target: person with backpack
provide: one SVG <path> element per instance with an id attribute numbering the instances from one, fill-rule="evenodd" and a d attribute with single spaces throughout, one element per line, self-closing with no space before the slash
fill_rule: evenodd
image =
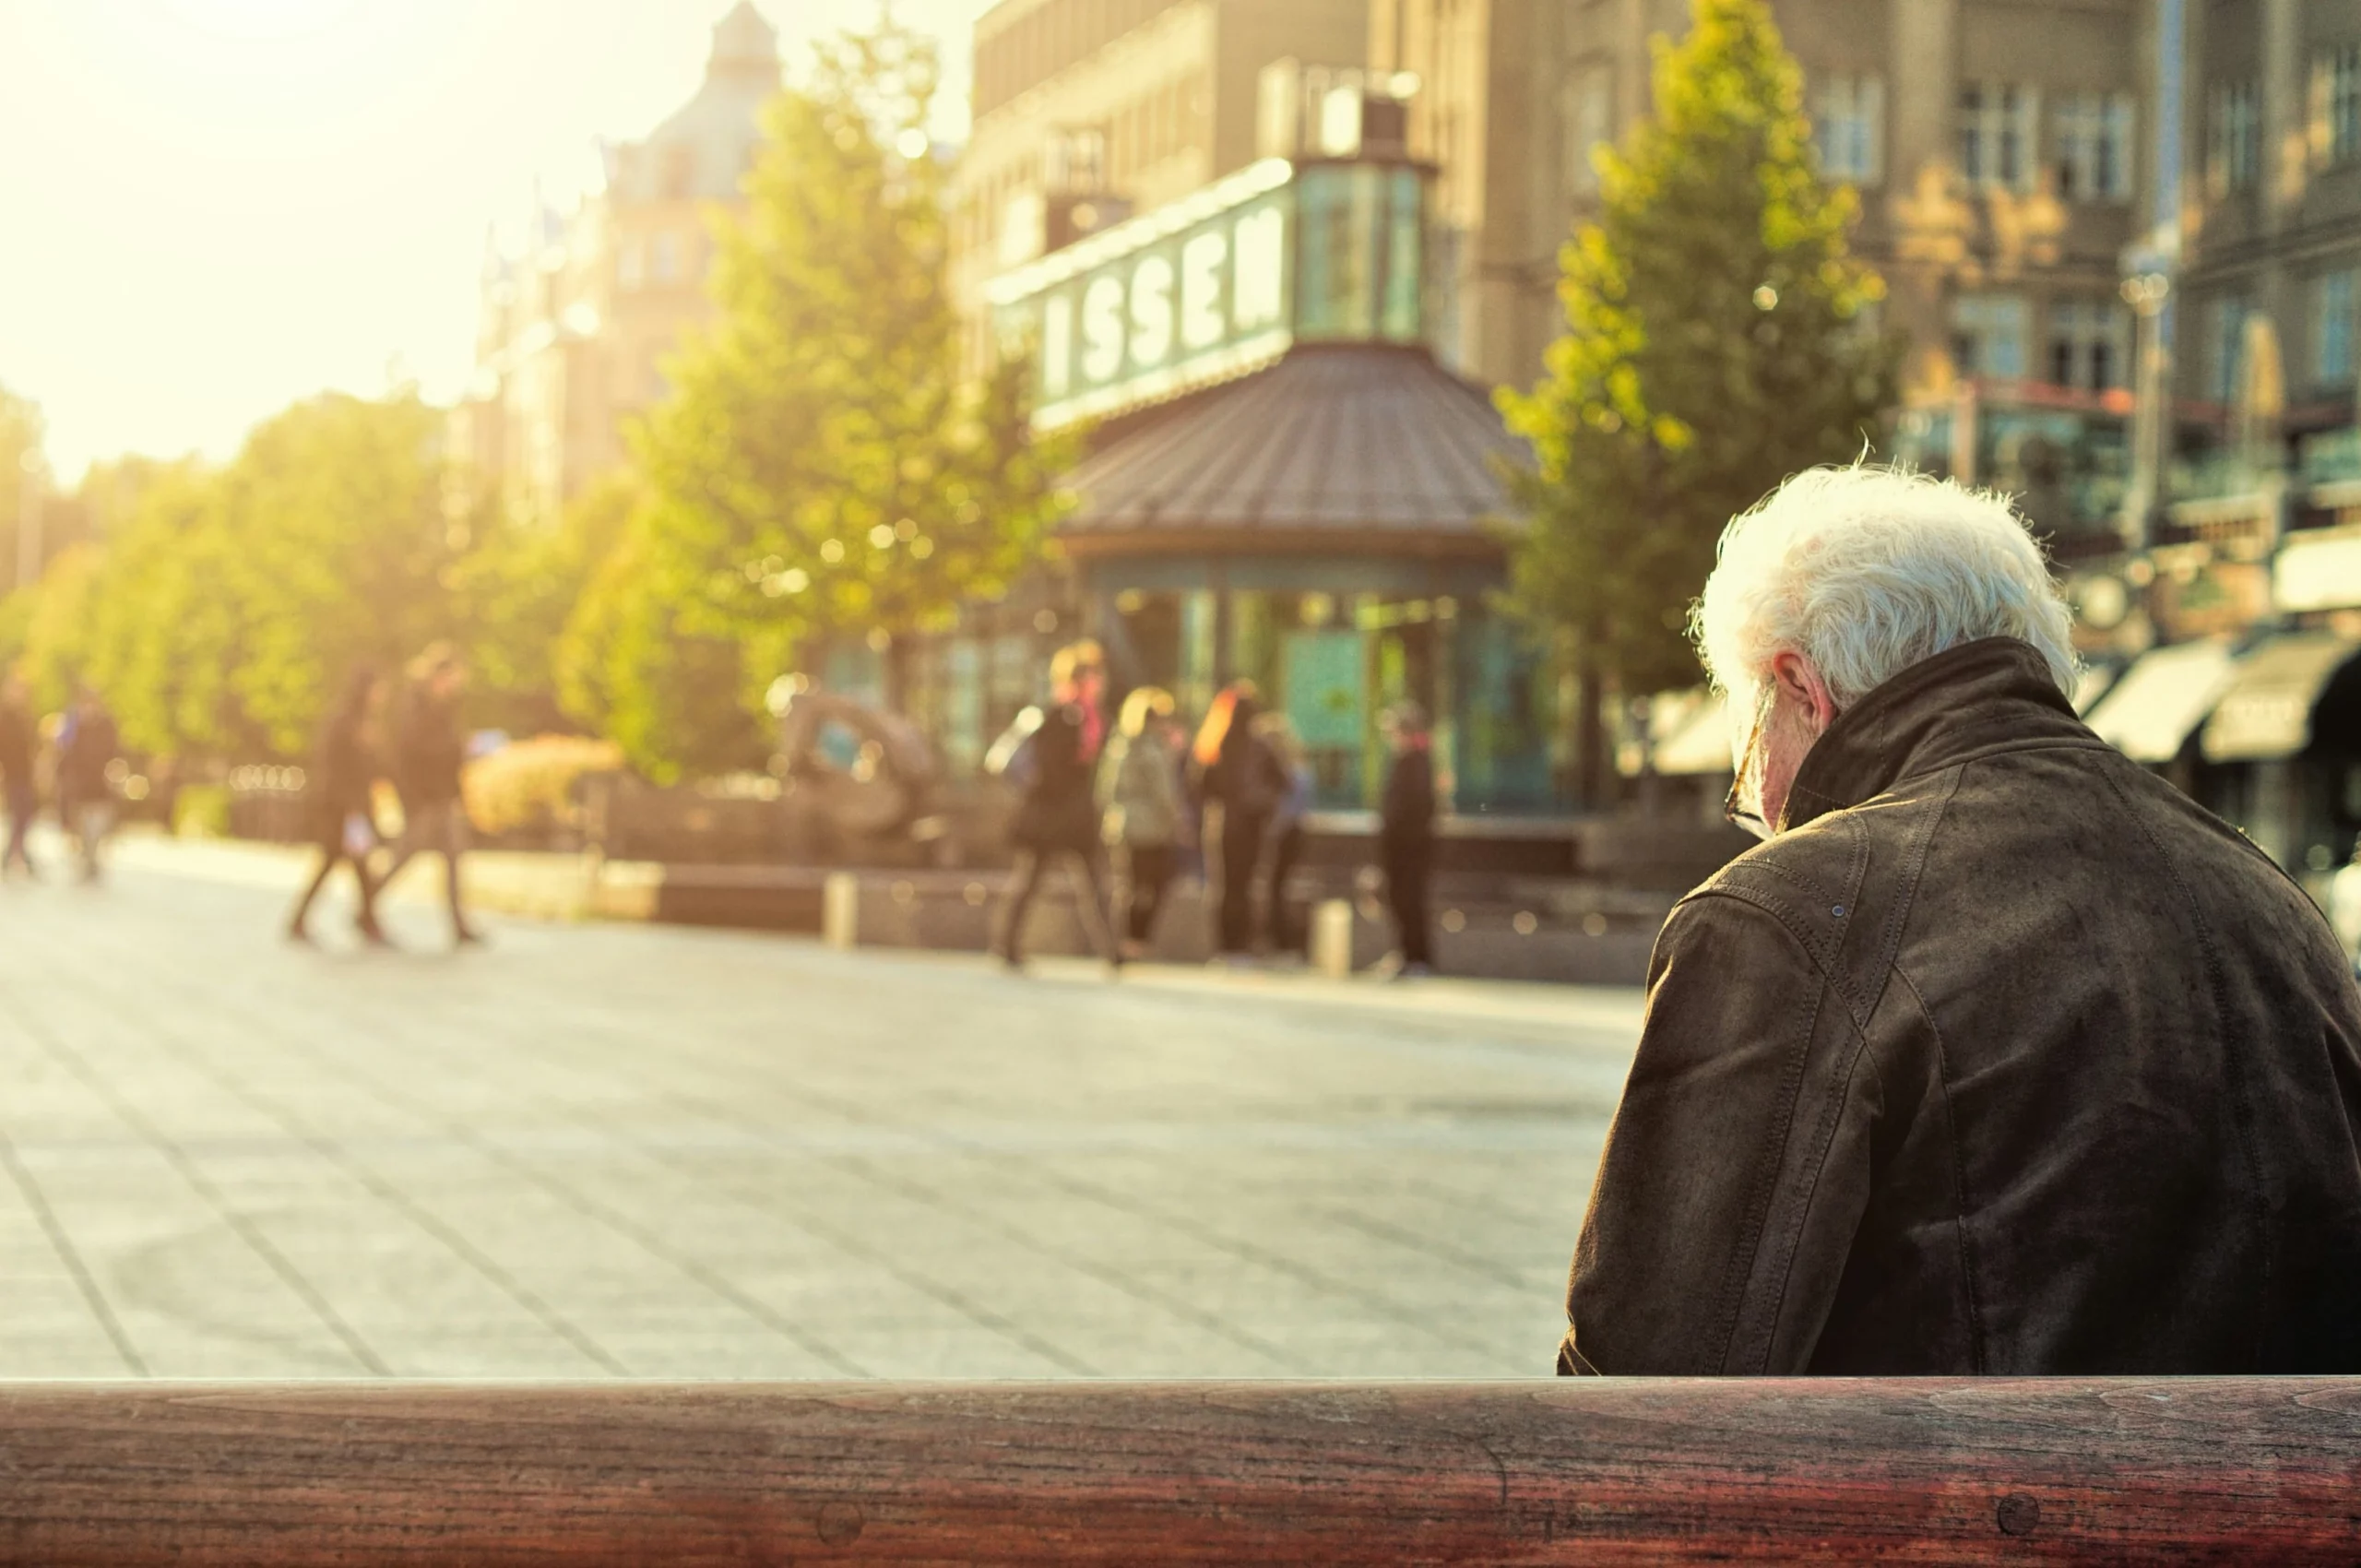
<path id="1" fill-rule="evenodd" d="M 1382 730 L 1394 756 L 1381 805 L 1380 852 L 1388 901 L 1399 936 L 1400 977 L 1415 978 L 1433 972 L 1429 894 L 1434 853 L 1437 802 L 1430 721 L 1416 702 L 1403 701 L 1386 713 Z"/>
<path id="2" fill-rule="evenodd" d="M 1100 868 L 1100 817 L 1094 790 L 1094 769 L 1103 734 L 1104 662 L 1097 644 L 1085 640 L 1062 648 L 1052 659 L 1050 703 L 1026 710 L 991 751 L 986 768 L 1019 789 L 1022 797 L 1010 831 L 1016 855 L 994 948 L 1009 969 L 1022 969 L 1025 920 L 1047 869 L 1055 861 L 1066 864 L 1080 920 L 1093 946 L 1112 968 L 1120 969 L 1124 958 L 1109 924 Z"/>
<path id="3" fill-rule="evenodd" d="M 307 926 L 308 911 L 338 864 L 350 865 L 360 896 L 355 927 L 371 944 L 388 945 L 388 941 L 374 909 L 377 888 L 367 861 L 375 842 L 370 795 L 378 771 L 368 732 L 380 686 L 375 671 L 364 667 L 354 671 L 338 703 L 325 722 L 307 784 L 312 823 L 320 855 L 317 870 L 292 909 L 287 933 L 291 942 L 309 945 L 314 941 Z"/>
<path id="4" fill-rule="evenodd" d="M 1275 757 L 1253 726 L 1262 710 L 1256 687 L 1240 680 L 1217 694 L 1195 742 L 1200 794 L 1207 808 L 1218 807 L 1218 855 L 1208 857 L 1218 865 L 1220 887 L 1215 932 L 1216 956 L 1234 962 L 1251 959 L 1255 950 L 1254 895 L 1271 822 L 1287 791 L 1287 780 Z M 1204 836 L 1209 847 L 1216 840 L 1211 826 Z"/>
<path id="5" fill-rule="evenodd" d="M 116 722 L 95 691 L 86 686 L 79 689 L 59 734 L 55 790 L 60 823 L 75 841 L 83 883 L 97 883 L 101 875 L 101 849 L 113 826 L 114 784 L 109 774 L 120 753 L 120 736 Z"/>
<path id="6" fill-rule="evenodd" d="M 1306 822 L 1313 803 L 1316 783 L 1304 746 L 1287 715 L 1274 711 L 1260 716 L 1255 730 L 1269 751 L 1285 787 L 1267 826 L 1269 843 L 1264 858 L 1265 929 L 1270 950 L 1279 957 L 1306 956 L 1309 927 L 1288 895 L 1288 882 L 1300 861 L 1307 838 Z"/>
<path id="7" fill-rule="evenodd" d="M 1186 810 L 1171 694 L 1153 686 L 1137 688 L 1125 699 L 1115 738 L 1109 742 L 1098 771 L 1104 840 L 1118 853 L 1120 935 L 1126 959 L 1137 959 L 1146 954 L 1164 894 L 1176 874 Z"/>
<path id="8" fill-rule="evenodd" d="M 36 881 L 40 875 L 28 849 L 28 838 L 42 801 L 35 769 L 40 750 L 39 728 L 30 707 L 28 683 L 21 673 L 11 672 L 0 691 L 0 788 L 4 788 L 8 826 L 5 852 L 0 852 L 0 876 L 20 873 Z"/>
<path id="9" fill-rule="evenodd" d="M 481 944 L 484 939 L 469 921 L 462 903 L 461 861 L 470 829 L 460 788 L 466 748 L 461 708 L 469 672 L 458 653 L 445 643 L 427 647 L 411 665 L 409 685 L 397 718 L 393 773 L 405 823 L 392 860 L 377 885 L 388 886 L 413 856 L 424 850 L 439 851 L 445 860 L 446 898 L 457 945 Z"/>

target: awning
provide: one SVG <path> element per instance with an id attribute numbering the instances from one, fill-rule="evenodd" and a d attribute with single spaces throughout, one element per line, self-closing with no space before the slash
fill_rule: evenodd
<path id="1" fill-rule="evenodd" d="M 2214 762 L 2270 760 L 2290 756 L 2306 748 L 2311 738 L 2313 710 L 2329 682 L 2342 666 L 2361 651 L 2361 645 L 2324 631 L 2287 635 L 2261 644 L 2238 661 L 2233 679 L 2206 726 L 2201 743 L 2204 757 Z"/>
<path id="2" fill-rule="evenodd" d="M 2231 682 L 2234 660 L 2228 641 L 2213 637 L 2154 649 L 2137 659 L 2088 716 L 2089 726 L 2101 737 L 2137 762 L 2165 764 L 2177 756 L 2189 736 L 2213 710 Z"/>
<path id="3" fill-rule="evenodd" d="M 1442 368 L 1422 350 L 1356 345 L 1300 347 L 1268 369 L 1112 425 L 1067 481 L 1082 499 L 1059 532 L 1070 549 L 1142 548 L 1173 537 L 1213 536 L 1233 545 L 1272 538 L 1309 546 L 1393 541 L 1428 551 L 1459 539 L 1498 549 L 1491 526 L 1515 510 L 1502 470 L 1531 462 L 1526 447 L 1508 433 L 1488 393 Z"/>

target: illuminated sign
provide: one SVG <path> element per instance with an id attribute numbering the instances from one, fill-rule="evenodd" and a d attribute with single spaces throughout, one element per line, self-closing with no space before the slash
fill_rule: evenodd
<path id="1" fill-rule="evenodd" d="M 1027 343 L 1036 356 L 1035 423 L 1050 428 L 1145 404 L 1269 363 L 1299 339 L 1418 341 L 1423 187 L 1421 172 L 1406 166 L 1350 163 L 1297 166 L 1273 159 L 1255 164 L 1179 202 L 1122 223 L 994 280 L 986 290 L 1003 333 Z"/>

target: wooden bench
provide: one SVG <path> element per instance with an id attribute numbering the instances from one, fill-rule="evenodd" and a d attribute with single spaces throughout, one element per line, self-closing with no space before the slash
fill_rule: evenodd
<path id="1" fill-rule="evenodd" d="M 0 1562 L 31 1564 L 558 1564 L 1577 1562 L 1888 1555 L 1916 1562 L 2242 1560 L 2282 1563 L 2361 1561 L 2361 1378 L 2178 1380 L 1047 1384 L 56 1384 L 0 1386 Z"/>

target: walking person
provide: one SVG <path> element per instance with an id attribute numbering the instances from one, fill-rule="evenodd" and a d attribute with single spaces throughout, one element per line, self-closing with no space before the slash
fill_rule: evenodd
<path id="1" fill-rule="evenodd" d="M 59 735 L 55 791 L 61 825 L 74 840 L 83 883 L 97 883 L 101 877 L 101 850 L 113 825 L 113 785 L 108 775 L 120 752 L 120 735 L 115 720 L 94 691 L 86 686 L 79 689 Z"/>
<path id="2" fill-rule="evenodd" d="M 1177 872 L 1186 804 L 1180 772 L 1180 738 L 1173 696 L 1158 687 L 1138 687 L 1123 704 L 1117 732 L 1101 761 L 1098 774 L 1104 839 L 1118 854 L 1118 937 L 1126 960 L 1137 960 L 1147 953 L 1164 896 Z"/>
<path id="3" fill-rule="evenodd" d="M 1201 770 L 1201 795 L 1208 806 L 1219 806 L 1218 857 L 1220 887 L 1215 933 L 1217 956 L 1232 962 L 1250 960 L 1255 951 L 1254 893 L 1270 825 L 1284 792 L 1284 779 L 1269 748 L 1253 731 L 1261 707 L 1253 685 L 1241 680 L 1218 694 L 1199 733 L 1194 753 Z"/>
<path id="4" fill-rule="evenodd" d="M 1061 859 L 1068 867 L 1078 915 L 1094 947 L 1111 968 L 1120 969 L 1124 957 L 1109 925 L 1100 870 L 1100 821 L 1092 777 L 1104 719 L 1097 710 L 1103 694 L 1103 659 L 1097 644 L 1086 641 L 1060 649 L 1051 665 L 1052 699 L 1045 708 L 1028 708 L 993 747 L 986 766 L 1018 786 L 1024 793 L 1011 830 L 1016 853 L 996 949 L 1008 968 L 1022 968 L 1024 921 L 1046 869 Z"/>
<path id="5" fill-rule="evenodd" d="M 318 868 L 291 911 L 287 935 L 291 942 L 308 944 L 313 940 L 306 923 L 311 906 L 338 864 L 350 866 L 361 899 L 355 927 L 371 944 L 389 945 L 374 911 L 377 886 L 367 863 L 375 841 L 370 794 L 378 770 L 369 731 L 380 687 L 375 671 L 364 668 L 354 672 L 338 704 L 326 719 L 316 748 L 309 785 L 314 837 L 320 850 Z"/>
<path id="6" fill-rule="evenodd" d="M 468 679 L 467 665 L 447 644 L 435 644 L 421 653 L 410 667 L 409 685 L 395 719 L 394 777 L 405 823 L 391 862 L 377 884 L 386 887 L 414 856 L 427 850 L 439 852 L 445 860 L 446 900 L 457 945 L 481 944 L 484 938 L 468 921 L 461 899 L 461 861 L 470 832 L 460 788 L 466 754 L 461 707 Z"/>
<path id="7" fill-rule="evenodd" d="M 1304 747 L 1286 714 L 1266 711 L 1256 721 L 1256 732 L 1269 751 L 1283 787 L 1267 829 L 1268 842 L 1264 854 L 1264 918 L 1271 951 L 1280 956 L 1306 956 L 1308 932 L 1287 893 L 1289 879 L 1300 861 L 1306 839 L 1305 822 L 1312 804 L 1315 782 Z"/>
<path id="8" fill-rule="evenodd" d="M 1406 701 L 1394 706 L 1383 718 L 1383 733 L 1394 756 L 1381 806 L 1380 853 L 1389 905 L 1397 928 L 1400 956 L 1399 976 L 1418 977 L 1433 972 L 1429 900 L 1434 848 L 1436 801 L 1430 722 L 1418 704 Z"/>
<path id="9" fill-rule="evenodd" d="M 28 837 L 41 803 L 36 770 L 40 742 L 37 723 L 31 712 L 28 685 L 22 674 L 11 673 L 0 687 L 0 791 L 4 791 L 8 826 L 5 853 L 0 853 L 0 877 L 19 873 L 37 880 L 39 873 L 29 853 Z"/>

